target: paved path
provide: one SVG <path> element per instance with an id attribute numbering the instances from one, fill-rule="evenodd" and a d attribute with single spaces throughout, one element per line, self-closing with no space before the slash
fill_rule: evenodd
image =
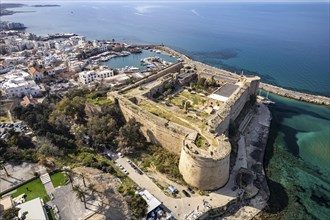
<path id="1" fill-rule="evenodd" d="M 55 191 L 54 187 L 51 181 L 50 177 L 48 173 L 41 175 L 40 178 L 42 182 L 43 183 L 47 193 L 49 195 Z"/>
<path id="2" fill-rule="evenodd" d="M 163 205 L 169 209 L 174 213 L 176 218 L 180 219 L 184 219 L 186 215 L 195 210 L 199 207 L 199 211 L 206 211 L 206 208 L 204 206 L 204 201 L 206 201 L 213 207 L 218 207 L 227 204 L 230 200 L 234 199 L 237 193 L 236 191 L 232 191 L 231 188 L 233 186 L 235 179 L 232 175 L 226 186 L 217 191 L 210 193 L 209 196 L 199 196 L 179 198 L 173 198 L 166 195 L 164 193 L 148 176 L 144 174 L 142 175 L 138 174 L 130 165 L 127 161 L 127 158 L 118 158 L 116 161 L 124 167 L 129 173 L 129 177 L 141 187 L 147 189 L 151 193 L 159 200 L 163 203 Z"/>

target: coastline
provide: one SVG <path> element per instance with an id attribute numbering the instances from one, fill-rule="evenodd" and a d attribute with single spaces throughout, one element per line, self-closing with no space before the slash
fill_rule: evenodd
<path id="1" fill-rule="evenodd" d="M 261 82 L 260 83 L 259 88 L 281 96 L 297 100 L 319 105 L 330 106 L 330 97 L 328 97 L 306 93 L 299 92 L 294 90 L 291 90 L 265 83 Z M 166 52 L 176 56 L 187 62 L 191 62 L 207 67 L 216 71 L 221 71 L 221 74 L 225 74 L 229 77 L 234 77 L 239 75 L 226 70 L 214 67 L 211 66 L 201 62 L 193 60 L 187 56 L 173 49 L 166 46 L 160 45 L 157 46 L 153 46 L 156 47 L 160 47 Z"/>

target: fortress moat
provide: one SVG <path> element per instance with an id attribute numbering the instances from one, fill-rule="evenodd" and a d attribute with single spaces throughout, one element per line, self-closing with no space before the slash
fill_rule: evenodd
<path id="1" fill-rule="evenodd" d="M 185 181 L 192 186 L 204 190 L 214 190 L 222 187 L 227 183 L 230 172 L 230 161 L 231 145 L 228 139 L 228 128 L 233 124 L 248 102 L 255 99 L 260 79 L 254 76 L 223 75 L 214 68 L 210 69 L 202 67 L 192 62 L 188 62 L 183 59 L 180 63 L 174 64 L 163 70 L 140 81 L 126 87 L 116 92 L 109 93 L 109 98 L 114 99 L 118 104 L 126 120 L 133 118 L 142 124 L 142 132 L 149 141 L 168 150 L 180 155 L 179 169 Z"/>

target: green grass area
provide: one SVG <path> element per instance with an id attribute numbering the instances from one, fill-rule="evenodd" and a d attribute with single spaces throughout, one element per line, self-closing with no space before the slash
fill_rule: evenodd
<path id="1" fill-rule="evenodd" d="M 100 97 L 102 98 L 96 97 L 98 98 L 88 98 L 87 101 L 93 104 L 97 105 L 101 105 L 111 103 L 111 100 L 110 100 L 105 97 Z"/>
<path id="2" fill-rule="evenodd" d="M 41 178 L 38 178 L 25 184 L 17 188 L 15 193 L 11 194 L 14 198 L 24 193 L 26 194 L 26 201 L 30 201 L 31 200 L 39 197 L 42 198 L 45 203 L 48 201 L 49 201 L 49 197 L 47 194 L 43 184 L 42 183 L 40 179 Z"/>
<path id="3" fill-rule="evenodd" d="M 182 107 L 182 101 L 188 101 L 190 102 L 192 106 L 191 107 L 195 109 L 199 109 L 200 108 L 205 104 L 206 100 L 206 98 L 202 96 L 197 94 L 193 94 L 189 92 L 185 91 L 183 91 L 171 99 L 171 103 L 177 106 Z"/>
<path id="4" fill-rule="evenodd" d="M 191 127 L 188 123 L 187 123 L 181 120 L 180 119 L 180 118 L 175 116 L 175 113 L 171 112 L 168 111 L 163 108 L 159 108 L 155 105 L 150 102 L 143 101 L 139 103 L 140 107 L 160 117 L 168 120 L 173 122 L 184 126 L 192 128 Z"/>
<path id="5" fill-rule="evenodd" d="M 56 173 L 55 173 L 51 175 L 50 174 L 51 180 L 52 182 L 54 187 L 62 186 L 66 185 L 67 182 L 68 184 L 68 177 L 64 174 L 60 172 Z"/>

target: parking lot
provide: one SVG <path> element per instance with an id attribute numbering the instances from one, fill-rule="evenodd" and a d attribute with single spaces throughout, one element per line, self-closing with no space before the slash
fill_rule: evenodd
<path id="1" fill-rule="evenodd" d="M 204 212 L 212 207 L 217 206 L 223 206 L 231 200 L 235 198 L 236 194 L 235 192 L 231 190 L 231 183 L 227 184 L 227 186 L 215 192 L 210 193 L 209 196 L 203 196 L 194 194 L 187 189 L 185 190 L 192 196 L 188 197 L 188 196 L 173 198 L 166 195 L 153 181 L 149 176 L 144 173 L 140 174 L 137 169 L 134 168 L 135 164 L 131 162 L 128 158 L 122 155 L 110 152 L 105 153 L 106 158 L 113 160 L 116 164 L 123 172 L 127 171 L 127 175 L 138 185 L 143 189 L 146 189 L 161 202 L 167 208 L 172 211 L 176 218 L 181 219 L 195 219 L 199 216 Z"/>
<path id="2" fill-rule="evenodd" d="M 25 122 L 17 122 L 13 123 L 4 123 L 0 124 L 0 138 L 6 140 L 7 140 L 8 136 L 9 136 L 8 131 L 12 129 L 17 132 L 24 133 L 29 131 L 29 128 L 23 123 Z"/>

